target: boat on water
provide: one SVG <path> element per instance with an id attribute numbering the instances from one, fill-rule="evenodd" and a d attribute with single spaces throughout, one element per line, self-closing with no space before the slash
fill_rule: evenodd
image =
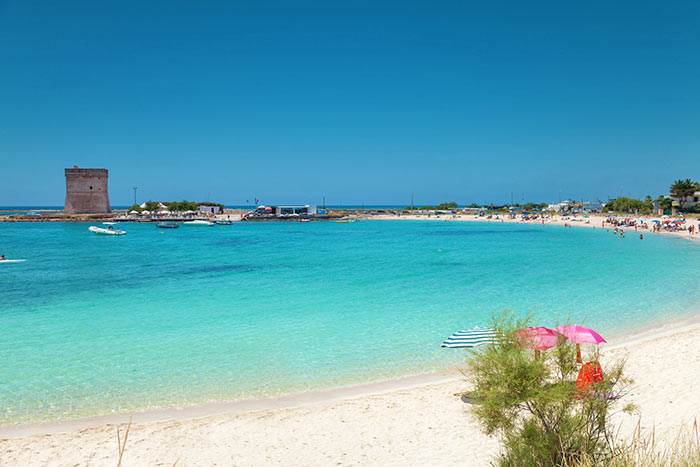
<path id="1" fill-rule="evenodd" d="M 192 221 L 188 221 L 183 223 L 183 225 L 188 226 L 212 226 L 216 225 L 212 222 L 204 220 L 194 220 Z"/>
<path id="2" fill-rule="evenodd" d="M 117 228 L 115 230 L 115 223 L 111 222 L 104 222 L 105 227 L 90 226 L 88 230 L 98 235 L 125 235 L 126 231 L 121 230 Z"/>
<path id="3" fill-rule="evenodd" d="M 348 223 L 351 221 L 347 220 L 337 220 L 336 223 Z"/>
<path id="4" fill-rule="evenodd" d="M 216 220 L 215 223 L 217 225 L 232 225 L 232 221 L 230 220 Z"/>
<path id="5" fill-rule="evenodd" d="M 25 262 L 27 260 L 23 259 L 2 259 L 4 260 L 0 260 L 0 264 L 4 264 Z"/>
<path id="6" fill-rule="evenodd" d="M 168 229 L 172 229 L 179 228 L 179 224 L 178 223 L 170 222 L 160 222 L 155 225 L 159 228 Z"/>

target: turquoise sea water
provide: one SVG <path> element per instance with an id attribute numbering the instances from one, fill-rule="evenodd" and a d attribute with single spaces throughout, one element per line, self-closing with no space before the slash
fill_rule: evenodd
<path id="1" fill-rule="evenodd" d="M 354 223 L 243 223 L 220 227 L 187 227 L 161 231 L 151 224 L 121 224 L 128 234 L 118 238 L 94 236 L 83 223 L 0 223 L 0 252 L 11 258 L 26 258 L 28 262 L 0 265 L 0 425 L 75 418 L 119 412 L 279 394 L 375 380 L 455 365 L 465 352 L 439 348 L 440 343 L 455 330 L 488 323 L 492 313 L 508 307 L 522 314 L 535 310 L 545 326 L 571 316 L 608 335 L 643 323 L 687 316 L 696 311 L 700 288 L 700 247 L 685 240 L 655 236 L 618 238 L 602 230 L 514 224 L 429 221 L 365 221 Z"/>

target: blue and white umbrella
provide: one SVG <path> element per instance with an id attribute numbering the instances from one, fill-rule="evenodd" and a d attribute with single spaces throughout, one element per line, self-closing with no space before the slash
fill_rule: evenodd
<path id="1" fill-rule="evenodd" d="M 473 329 L 457 331 L 445 340 L 441 345 L 441 347 L 452 348 L 462 348 L 475 347 L 479 345 L 491 343 L 495 341 L 496 337 L 496 331 L 492 328 L 485 328 L 476 326 Z"/>

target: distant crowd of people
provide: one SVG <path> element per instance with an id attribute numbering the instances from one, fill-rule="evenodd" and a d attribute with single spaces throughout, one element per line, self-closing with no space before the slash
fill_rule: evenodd
<path id="1" fill-rule="evenodd" d="M 623 232 L 622 227 L 634 228 L 635 232 L 639 229 L 649 230 L 656 233 L 661 232 L 676 232 L 687 231 L 690 235 L 694 235 L 700 227 L 689 223 L 684 219 L 670 220 L 672 219 L 658 220 L 654 220 L 649 224 L 643 219 L 637 219 L 629 218 L 621 219 L 610 217 L 602 222 L 603 228 L 608 224 L 615 227 L 614 233 L 617 233 L 618 229 Z"/>

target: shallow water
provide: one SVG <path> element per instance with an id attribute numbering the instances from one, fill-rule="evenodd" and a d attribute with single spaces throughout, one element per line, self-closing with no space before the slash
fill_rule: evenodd
<path id="1" fill-rule="evenodd" d="M 465 353 L 438 347 L 453 330 L 488 324 L 492 314 L 507 307 L 521 314 L 536 311 L 543 326 L 572 317 L 608 336 L 644 323 L 684 317 L 696 310 L 700 276 L 694 273 L 700 264 L 700 247 L 686 240 L 650 235 L 620 239 L 602 230 L 514 224 L 430 221 L 365 221 L 354 223 L 238 223 L 233 226 L 189 227 L 162 231 L 151 224 L 121 224 L 127 235 L 116 239 L 89 234 L 85 223 L 0 223 L 0 252 L 11 258 L 27 258 L 26 262 L 0 266 L 0 425 L 74 418 L 118 412 L 262 396 L 369 381 L 453 366 Z"/>

